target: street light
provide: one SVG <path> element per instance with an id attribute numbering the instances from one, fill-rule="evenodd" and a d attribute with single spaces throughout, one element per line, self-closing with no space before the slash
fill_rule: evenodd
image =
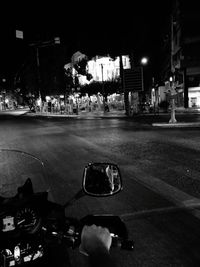
<path id="1" fill-rule="evenodd" d="M 143 57 L 143 59 L 142 57 L 140 63 L 141 61 L 141 65 L 143 65 L 143 66 L 148 64 L 148 58 L 147 57 Z"/>

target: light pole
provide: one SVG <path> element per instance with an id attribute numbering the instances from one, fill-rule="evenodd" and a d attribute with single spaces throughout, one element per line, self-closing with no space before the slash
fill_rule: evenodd
<path id="1" fill-rule="evenodd" d="M 147 65 L 149 61 L 148 57 L 142 57 L 140 61 L 142 68 L 142 78 L 143 90 L 144 88 L 144 66 L 146 66 Z"/>
<path id="2" fill-rule="evenodd" d="M 144 81 L 144 67 L 148 65 L 149 61 L 149 58 L 145 56 L 146 57 L 142 57 L 140 61 L 141 68 L 142 82 L 142 86 L 143 90 L 145 90 L 144 86 L 145 88 Z M 154 113 L 155 111 L 155 97 L 154 99 Z M 154 92 L 155 94 L 155 91 Z"/>
<path id="3" fill-rule="evenodd" d="M 3 109 L 6 110 L 6 100 L 5 102 L 6 98 L 5 100 L 6 96 L 6 91 L 5 86 L 6 80 L 4 77 L 2 80 L 3 84 L 4 84 L 2 93 L 3 99 Z"/>
<path id="4" fill-rule="evenodd" d="M 102 80 L 102 87 L 103 101 L 103 110 L 105 113 L 105 95 L 104 86 L 104 82 L 103 69 L 103 64 L 101 64 Z"/>
<path id="5" fill-rule="evenodd" d="M 120 54 L 119 57 L 119 61 L 120 77 L 122 89 L 124 96 L 124 103 L 125 113 L 128 117 L 129 115 L 129 100 L 128 93 L 125 86 L 125 81 L 124 72 L 123 61 L 122 54 Z"/>

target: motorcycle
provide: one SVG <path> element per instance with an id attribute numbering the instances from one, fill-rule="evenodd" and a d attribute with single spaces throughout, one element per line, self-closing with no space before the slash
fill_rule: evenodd
<path id="1" fill-rule="evenodd" d="M 65 210 L 76 201 L 87 195 L 93 197 L 108 197 L 116 194 L 123 190 L 122 179 L 118 165 L 110 163 L 88 163 L 83 170 L 82 187 L 77 194 L 63 205 L 54 202 L 51 192 L 51 187 L 48 187 L 48 179 L 44 164 L 39 158 L 33 155 L 22 151 L 5 149 L 1 149 L 0 152 L 0 248 L 0 267 L 15 266 L 71 266 L 69 256 L 66 250 L 79 248 L 81 241 L 81 233 L 84 225 L 96 225 L 108 228 L 112 237 L 112 247 L 117 247 L 122 249 L 131 250 L 134 248 L 134 242 L 128 239 L 128 231 L 126 226 L 122 219 L 118 216 L 107 214 L 99 215 L 91 214 L 87 215 L 80 219 L 65 216 Z"/>

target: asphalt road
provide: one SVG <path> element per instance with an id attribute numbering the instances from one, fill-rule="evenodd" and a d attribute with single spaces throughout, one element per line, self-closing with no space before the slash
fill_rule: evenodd
<path id="1" fill-rule="evenodd" d="M 74 195 L 81 187 L 83 168 L 88 162 L 107 161 L 117 163 L 121 170 L 124 188 L 122 192 L 110 198 L 93 198 L 88 196 L 78 201 L 66 211 L 66 214 L 80 218 L 90 213 L 109 213 L 122 216 L 127 225 L 131 239 L 135 240 L 135 248 L 133 252 L 115 250 L 111 252 L 121 266 L 200 266 L 200 216 L 198 211 L 200 192 L 200 158 L 199 154 L 200 146 L 199 128 L 161 129 L 152 127 L 149 118 L 136 120 L 120 119 L 96 119 L 84 120 L 72 119 L 40 118 L 24 116 L 1 116 L 0 118 L 0 148 L 7 148 L 21 150 L 31 153 L 40 158 L 45 162 L 49 178 L 48 182 L 54 200 L 59 203 L 63 203 Z M 74 266 L 85 259 L 76 250 L 70 253 Z"/>

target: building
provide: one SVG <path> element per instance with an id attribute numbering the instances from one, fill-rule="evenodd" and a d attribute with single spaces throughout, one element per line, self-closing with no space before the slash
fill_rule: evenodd
<path id="1" fill-rule="evenodd" d="M 78 75 L 80 85 L 85 85 L 83 84 L 94 82 L 92 81 L 99 82 L 113 80 L 117 79 L 120 75 L 120 69 L 119 56 L 114 59 L 108 55 L 106 56 L 96 56 L 89 60 L 88 59 L 87 66 L 87 72 L 91 74 L 92 78 L 89 82 L 86 78 L 86 76 L 82 75 Z M 72 63 L 70 63 L 66 64 L 64 68 L 67 70 L 67 69 L 72 68 L 72 72 L 74 76 L 76 73 L 75 69 L 73 69 L 73 63 L 74 61 L 79 62 L 77 61 L 84 59 L 82 58 L 87 58 L 87 56 L 78 51 L 72 57 Z M 122 56 L 123 65 L 124 69 L 128 69 L 131 68 L 130 61 L 130 59 L 128 55 L 123 55 L 125 56 Z"/>
<path id="2" fill-rule="evenodd" d="M 119 57 L 117 57 L 114 59 L 112 59 L 109 55 L 107 56 L 101 56 L 103 57 L 97 56 L 88 61 L 88 72 L 92 75 L 93 79 L 93 81 L 97 81 L 101 82 L 104 81 L 113 80 L 120 77 L 120 68 Z M 129 56 L 124 55 L 123 57 L 122 55 L 123 65 L 124 69 L 128 69 L 132 66 L 130 64 L 130 60 Z"/>
<path id="3" fill-rule="evenodd" d="M 108 55 L 104 56 L 96 56 L 90 59 L 79 51 L 77 51 L 72 57 L 71 62 L 64 66 L 65 70 L 72 76 L 74 81 L 78 77 L 78 83 L 82 88 L 86 85 L 90 84 L 90 89 L 86 89 L 85 96 L 78 97 L 81 95 L 80 91 L 76 92 L 72 90 L 69 98 L 73 100 L 73 102 L 78 101 L 79 103 L 79 108 L 92 111 L 103 109 L 105 108 L 105 102 L 109 110 L 117 109 L 122 111 L 124 108 L 124 96 L 123 92 L 119 92 L 116 85 L 119 80 L 120 76 L 120 57 L 112 58 Z M 87 61 L 86 67 L 86 71 L 84 75 L 79 73 L 75 65 L 83 60 L 83 59 Z M 128 55 L 122 55 L 123 69 L 130 69 L 131 67 L 130 59 Z M 91 93 L 91 87 L 95 87 L 95 84 L 98 91 Z M 87 74 L 90 74 L 91 79 L 87 80 Z M 112 90 L 107 90 L 108 86 L 112 86 Z M 109 82 L 106 87 L 106 81 Z"/>
<path id="4" fill-rule="evenodd" d="M 197 3 L 190 1 L 175 0 L 172 6 L 171 13 L 166 21 L 165 29 L 163 29 L 164 34 L 161 55 L 163 55 L 161 65 L 161 81 L 166 82 L 172 75 L 179 85 L 177 89 L 178 93 L 176 101 L 178 106 L 200 108 L 200 38 L 200 17 Z"/>

